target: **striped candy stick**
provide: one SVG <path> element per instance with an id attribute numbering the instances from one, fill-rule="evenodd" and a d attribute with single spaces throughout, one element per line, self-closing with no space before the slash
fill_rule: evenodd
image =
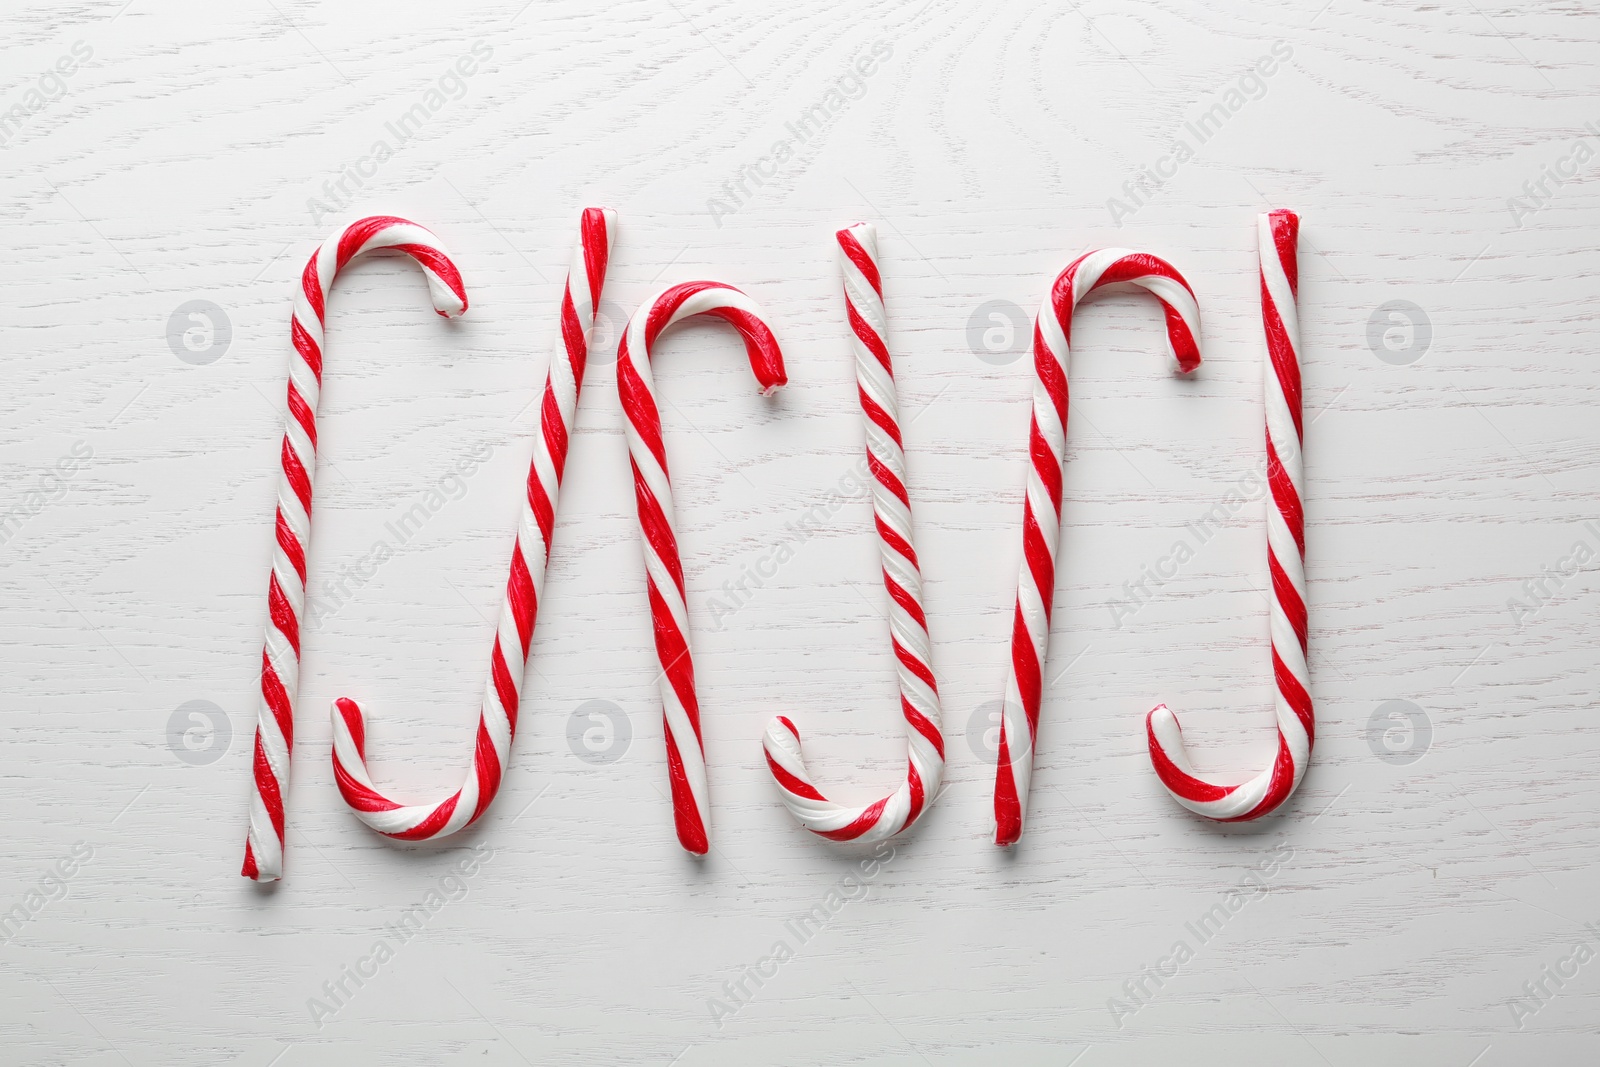
<path id="1" fill-rule="evenodd" d="M 865 806 L 846 806 L 830 800 L 815 786 L 803 759 L 798 728 L 788 717 L 775 716 L 766 728 L 763 743 L 768 766 L 788 811 L 807 829 L 830 840 L 876 842 L 894 836 L 914 823 L 938 792 L 945 765 L 938 690 L 931 666 L 930 642 L 922 600 L 922 578 L 912 536 L 912 518 L 892 363 L 886 341 L 887 321 L 882 292 L 875 227 L 860 222 L 837 233 L 869 464 L 873 477 L 874 510 L 882 560 L 882 576 L 890 602 L 890 632 L 897 663 L 902 713 L 907 724 L 908 764 L 904 781 L 893 793 Z"/>
<path id="2" fill-rule="evenodd" d="M 1001 714 L 994 802 L 997 845 L 1013 845 L 1021 836 L 1031 777 L 1054 592 L 1061 517 L 1062 475 L 1067 429 L 1069 341 L 1073 316 L 1080 303 L 1101 287 L 1120 283 L 1142 288 L 1161 301 L 1165 314 L 1168 350 L 1185 373 L 1200 364 L 1198 308 L 1191 287 L 1173 266 L 1155 256 L 1121 249 L 1103 249 L 1079 257 L 1057 277 L 1036 321 L 1033 344 L 1035 371 L 1023 531 L 1023 561 L 1014 616 L 1005 702 Z"/>
<path id="3" fill-rule="evenodd" d="M 709 795 L 688 629 L 684 579 L 673 519 L 674 510 L 659 411 L 650 363 L 651 348 L 664 329 L 697 315 L 716 316 L 735 328 L 742 337 L 750 364 L 764 395 L 787 383 L 781 351 L 757 304 L 738 289 L 707 280 L 673 285 L 651 298 L 630 318 L 619 346 L 617 383 L 624 412 L 657 654 L 661 669 L 659 680 L 675 825 L 680 844 L 689 852 L 702 856 L 709 850 Z"/>
<path id="4" fill-rule="evenodd" d="M 340 794 L 358 817 L 371 828 L 396 839 L 423 840 L 447 836 L 478 820 L 492 803 L 509 762 L 532 635 L 543 590 L 563 472 L 588 355 L 588 339 L 593 327 L 617 222 L 614 210 L 591 208 L 584 211 L 560 307 L 559 328 L 561 347 L 551 360 L 540 403 L 541 432 L 536 439 L 470 765 L 461 788 L 438 803 L 404 805 L 383 795 L 372 783 L 366 763 L 365 716 L 356 701 L 339 698 L 333 706 L 333 763 Z"/>
<path id="5" fill-rule="evenodd" d="M 293 350 L 287 388 L 288 415 L 280 455 L 281 475 L 275 521 L 276 545 L 268 593 L 269 618 L 263 653 L 260 705 L 254 747 L 250 823 L 242 875 L 264 883 L 281 878 L 285 827 L 284 796 L 288 785 L 300 660 L 300 629 L 305 610 L 306 548 L 309 543 L 316 450 L 316 414 L 322 375 L 327 298 L 338 271 L 359 254 L 390 247 L 410 255 L 423 270 L 433 305 L 441 316 L 452 319 L 467 311 L 467 299 L 460 273 L 436 237 L 426 229 L 399 217 L 375 216 L 358 220 L 331 235 L 306 263 L 294 304 L 291 331 Z"/>
<path id="6" fill-rule="evenodd" d="M 1247 781 L 1236 785 L 1219 785 L 1199 776 L 1188 759 L 1177 718 L 1163 703 L 1147 716 L 1148 749 L 1158 775 L 1172 796 L 1190 810 L 1217 821 L 1246 821 L 1271 813 L 1291 795 L 1303 778 L 1314 742 L 1315 726 L 1307 658 L 1307 604 L 1304 562 L 1304 493 L 1302 395 L 1299 355 L 1297 242 L 1300 219 L 1290 211 L 1277 210 L 1258 218 L 1261 306 L 1270 370 L 1264 377 L 1267 469 L 1272 498 L 1267 517 L 1268 564 L 1273 590 L 1270 609 L 1272 664 L 1276 688 L 1277 750 L 1271 765 Z"/>

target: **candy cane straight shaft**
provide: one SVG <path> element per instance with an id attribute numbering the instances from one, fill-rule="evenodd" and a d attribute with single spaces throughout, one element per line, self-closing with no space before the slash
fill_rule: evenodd
<path id="1" fill-rule="evenodd" d="M 1031 778 L 1054 591 L 1061 518 L 1063 465 L 1067 430 L 1069 345 L 1073 316 L 1080 303 L 1100 288 L 1116 284 L 1137 286 L 1159 299 L 1165 313 L 1167 348 L 1184 373 L 1200 364 L 1198 307 L 1189 284 L 1170 264 L 1154 256 L 1120 249 L 1104 249 L 1081 256 L 1058 276 L 1036 320 L 1033 342 L 1035 372 L 1023 530 L 1023 556 L 1012 630 L 1010 664 L 1000 726 L 994 804 L 997 845 L 1011 845 L 1021 837 Z"/>
<path id="2" fill-rule="evenodd" d="M 920 816 L 939 789 L 945 765 L 939 698 L 931 663 L 930 641 L 922 598 L 922 577 L 912 535 L 912 517 L 892 362 L 887 343 L 887 325 L 874 226 L 862 222 L 836 233 L 866 438 L 867 461 L 872 474 L 875 519 L 882 559 L 882 576 L 889 599 L 891 638 L 897 665 L 902 713 L 907 726 L 908 761 L 905 779 L 893 793 L 865 806 L 846 806 L 830 800 L 815 786 L 803 759 L 799 731 L 791 720 L 780 715 L 769 722 L 763 742 L 768 766 L 788 810 L 807 829 L 830 840 L 876 842 L 902 832 Z"/>
<path id="3" fill-rule="evenodd" d="M 331 235 L 305 264 L 294 306 L 290 333 L 294 349 L 287 387 L 288 416 L 281 451 L 281 476 L 275 520 L 276 545 L 268 593 L 269 618 L 263 654 L 260 707 L 254 746 L 250 824 L 242 875 L 262 882 L 281 878 L 285 827 L 284 798 L 288 785 L 300 660 L 300 628 L 305 609 L 306 551 L 310 538 L 316 447 L 316 413 L 322 378 L 327 298 L 338 271 L 359 254 L 390 247 L 411 256 L 424 271 L 433 305 L 440 315 L 451 319 L 466 312 L 467 298 L 459 271 L 436 237 L 426 229 L 402 218 L 375 216 L 361 219 Z"/>
<path id="4" fill-rule="evenodd" d="M 1221 785 L 1197 775 L 1188 758 L 1177 719 L 1165 705 L 1156 706 L 1146 718 L 1149 752 L 1158 775 L 1172 796 L 1190 810 L 1219 821 L 1244 821 L 1264 816 L 1282 804 L 1302 781 L 1314 745 L 1315 726 L 1307 658 L 1308 619 L 1305 568 L 1302 391 L 1299 356 L 1297 240 L 1300 219 L 1290 211 L 1278 210 L 1258 217 L 1261 305 L 1268 360 L 1265 376 L 1266 463 L 1271 499 L 1267 512 L 1267 555 L 1272 587 L 1270 614 L 1271 654 L 1276 693 L 1277 747 L 1272 764 L 1243 784 Z"/>
<path id="5" fill-rule="evenodd" d="M 355 701 L 340 697 L 333 709 L 333 762 L 337 783 L 344 800 L 364 823 L 387 836 L 408 840 L 434 839 L 454 833 L 481 817 L 495 798 L 506 770 L 517 725 L 520 696 L 552 543 L 559 492 L 588 355 L 588 345 L 606 272 L 616 218 L 612 210 L 585 209 L 560 306 L 559 345 L 552 358 L 540 402 L 540 426 L 530 467 L 469 768 L 460 790 L 432 804 L 402 804 L 382 794 L 371 781 L 366 764 L 364 713 Z"/>
<path id="6" fill-rule="evenodd" d="M 709 851 L 709 794 L 688 626 L 684 576 L 674 526 L 674 510 L 660 415 L 650 363 L 651 349 L 663 329 L 697 315 L 711 315 L 731 325 L 741 335 L 752 370 L 765 395 L 786 383 L 782 353 L 757 304 L 739 290 L 715 282 L 701 281 L 671 286 L 647 301 L 630 319 L 619 346 L 617 381 L 624 412 L 657 654 L 660 665 L 659 686 L 663 706 L 668 767 L 676 831 L 683 849 L 700 856 Z"/>

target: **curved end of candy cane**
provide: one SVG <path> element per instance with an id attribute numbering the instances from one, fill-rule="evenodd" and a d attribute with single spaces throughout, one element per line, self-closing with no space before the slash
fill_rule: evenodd
<path id="1" fill-rule="evenodd" d="M 1250 821 L 1269 814 L 1285 800 L 1294 787 L 1291 764 L 1289 779 L 1283 779 L 1283 747 L 1280 743 L 1280 756 L 1269 769 L 1242 783 L 1223 785 L 1206 780 L 1196 772 L 1189 758 L 1178 718 L 1164 703 L 1152 709 L 1147 716 L 1147 740 L 1151 761 L 1158 776 L 1169 793 L 1178 803 L 1199 815 L 1220 822 Z"/>
<path id="2" fill-rule="evenodd" d="M 403 805 L 384 796 L 372 783 L 366 763 L 365 714 L 356 702 L 347 698 L 338 698 L 332 708 L 333 741 L 332 754 L 336 783 L 343 799 L 357 817 L 372 830 L 398 840 L 428 840 L 449 835 L 470 824 L 482 810 L 476 803 L 477 793 L 469 790 L 477 779 L 470 774 L 465 787 L 438 804 Z"/>
<path id="3" fill-rule="evenodd" d="M 464 282 L 451 254 L 427 228 L 401 219 L 391 220 L 412 227 L 431 237 L 432 245 L 410 244 L 398 246 L 415 260 L 422 269 L 427 282 L 431 302 L 437 314 L 446 319 L 460 318 L 468 309 L 469 303 Z"/>
<path id="4" fill-rule="evenodd" d="M 1186 280 L 1173 267 L 1172 272 L 1178 285 L 1152 289 L 1165 304 L 1168 347 L 1177 363 L 1180 374 L 1187 375 L 1197 370 L 1203 361 L 1200 346 L 1200 317 L 1198 303 Z"/>
<path id="5" fill-rule="evenodd" d="M 1158 704 L 1147 715 L 1147 740 L 1151 757 L 1157 772 L 1169 790 L 1196 778 L 1183 741 L 1181 725 L 1172 711 L 1164 704 Z"/>
<path id="6" fill-rule="evenodd" d="M 810 820 L 831 806 L 813 783 L 805 763 L 798 727 L 788 717 L 779 715 L 772 718 L 766 726 L 762 743 L 768 769 L 786 806 L 795 817 L 810 829 Z"/>
<path id="7" fill-rule="evenodd" d="M 1167 348 L 1185 375 L 1198 368 L 1202 360 L 1200 348 L 1200 314 L 1197 299 L 1187 279 L 1170 262 L 1152 254 L 1121 248 L 1104 248 L 1082 254 L 1058 275 L 1038 319 L 1048 348 L 1064 353 L 1072 317 L 1079 303 L 1103 287 L 1120 288 L 1130 286 L 1144 289 L 1164 306 Z"/>
<path id="8" fill-rule="evenodd" d="M 784 360 L 776 339 L 762 324 L 762 329 L 752 335 L 747 335 L 747 347 L 751 365 L 761 387 L 760 396 L 769 397 L 788 384 Z"/>
<path id="9" fill-rule="evenodd" d="M 431 302 L 437 314 L 446 319 L 460 318 L 468 310 L 469 304 L 463 281 L 458 270 L 445 251 L 441 247 L 439 259 L 425 259 L 417 257 L 426 279 Z"/>
<path id="10" fill-rule="evenodd" d="M 430 296 L 437 314 L 446 319 L 455 319 L 461 317 L 468 309 L 468 302 L 464 293 L 458 295 L 446 285 L 439 281 L 429 272 L 428 280 Z"/>
<path id="11" fill-rule="evenodd" d="M 332 757 L 337 785 L 345 802 L 358 813 L 373 810 L 373 800 L 381 800 L 371 782 L 365 762 L 366 723 L 364 713 L 356 701 L 341 697 L 334 701 L 331 718 L 333 733 Z"/>
<path id="12" fill-rule="evenodd" d="M 429 230 L 406 220 L 396 218 L 387 220 L 371 219 L 355 225 L 372 222 L 387 221 L 413 228 L 431 239 L 431 244 L 409 243 L 396 246 L 414 259 L 422 269 L 428 287 L 430 300 L 437 314 L 446 319 L 460 318 L 468 309 L 469 303 L 463 279 L 450 253 Z"/>
<path id="13" fill-rule="evenodd" d="M 393 811 L 400 807 L 381 795 L 372 783 L 366 763 L 366 724 L 364 712 L 356 701 L 342 697 L 335 700 L 331 715 L 333 732 L 332 759 L 337 786 L 344 801 L 361 820 L 374 829 L 385 832 L 385 827 L 371 817 L 376 814 Z"/>
<path id="14" fill-rule="evenodd" d="M 816 786 L 810 776 L 804 760 L 799 732 L 793 721 L 784 716 L 775 716 L 767 725 L 763 738 L 763 747 L 768 768 L 784 804 L 794 818 L 807 830 L 830 841 L 841 842 L 874 843 L 893 837 L 908 827 L 929 806 L 925 801 L 919 805 L 912 799 L 910 788 L 903 786 L 888 796 L 864 806 L 846 806 L 829 800 Z"/>
<path id="15" fill-rule="evenodd" d="M 764 312 L 743 291 L 717 283 L 692 283 L 710 285 L 730 291 L 749 304 L 748 308 L 724 310 L 720 309 L 715 312 L 739 332 L 744 343 L 748 361 L 761 390 L 760 395 L 769 397 L 788 382 L 783 354 L 776 337 L 767 323 Z"/>
<path id="16" fill-rule="evenodd" d="M 759 305 L 743 291 L 727 284 L 709 280 L 698 280 L 670 285 L 650 298 L 630 317 L 619 345 L 619 361 L 625 354 L 637 361 L 649 361 L 651 348 L 661 332 L 675 323 L 700 315 L 712 315 L 732 326 L 741 336 L 750 366 L 764 396 L 787 384 L 786 370 L 781 349 Z"/>

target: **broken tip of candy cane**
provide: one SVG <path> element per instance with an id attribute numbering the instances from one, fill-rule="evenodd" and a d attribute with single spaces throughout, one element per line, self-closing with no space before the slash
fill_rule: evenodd
<path id="1" fill-rule="evenodd" d="M 893 793 L 867 805 L 844 805 L 826 798 L 807 771 L 797 726 L 785 716 L 777 716 L 767 725 L 763 742 L 767 764 L 785 807 L 804 828 L 829 840 L 874 843 L 894 836 L 913 824 L 937 796 L 946 764 L 939 701 L 922 598 L 922 577 L 912 534 L 912 513 L 882 289 L 875 226 L 859 222 L 836 233 L 869 469 L 883 580 L 888 601 L 890 637 L 899 680 L 899 706 L 905 722 L 908 745 L 907 770 Z"/>
<path id="2" fill-rule="evenodd" d="M 1218 821 L 1250 821 L 1273 812 L 1291 796 L 1305 775 L 1314 742 L 1315 723 L 1307 656 L 1307 589 L 1304 562 L 1304 477 L 1300 341 L 1296 306 L 1298 285 L 1297 246 L 1299 219 L 1292 211 L 1278 210 L 1258 216 L 1259 272 L 1262 320 L 1267 350 L 1265 381 L 1268 566 L 1273 591 L 1270 603 L 1271 664 L 1275 685 L 1276 751 L 1269 767 L 1241 784 L 1214 783 L 1198 774 L 1190 762 L 1177 718 L 1163 703 L 1147 716 L 1147 740 L 1154 769 L 1173 798 L 1193 812 Z"/>

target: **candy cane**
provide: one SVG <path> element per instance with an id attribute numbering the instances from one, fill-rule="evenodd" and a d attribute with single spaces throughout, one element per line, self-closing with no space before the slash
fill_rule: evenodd
<path id="1" fill-rule="evenodd" d="M 1268 564 L 1273 590 L 1270 611 L 1272 664 L 1276 687 L 1277 752 L 1272 765 L 1244 783 L 1223 786 L 1200 777 L 1190 764 L 1177 718 L 1163 703 L 1147 716 L 1147 745 L 1157 773 L 1173 798 L 1194 812 L 1219 821 L 1246 821 L 1271 813 L 1293 792 L 1303 778 L 1314 742 L 1315 726 L 1307 659 L 1307 613 L 1304 562 L 1304 495 L 1302 399 L 1299 357 L 1297 244 L 1299 220 L 1294 213 L 1282 209 L 1258 217 L 1262 320 L 1272 372 L 1264 376 L 1267 471 L 1272 500 L 1267 519 Z"/>
<path id="2" fill-rule="evenodd" d="M 516 730 L 522 685 L 550 552 L 559 493 L 573 422 L 616 222 L 615 211 L 585 209 L 560 308 L 559 330 L 563 348 L 551 361 L 540 404 L 542 432 L 536 439 L 474 744 L 472 764 L 460 789 L 439 803 L 403 805 L 381 794 L 370 779 L 366 762 L 364 713 L 355 701 L 340 697 L 333 709 L 333 760 L 336 779 L 344 800 L 364 823 L 389 837 L 406 840 L 434 839 L 452 834 L 477 820 L 489 808 L 501 783 Z"/>
<path id="3" fill-rule="evenodd" d="M 786 383 L 782 354 L 757 304 L 738 289 L 707 280 L 670 286 L 645 303 L 630 319 L 619 346 L 617 382 L 624 412 L 657 654 L 661 667 L 659 679 L 675 825 L 679 841 L 686 850 L 699 856 L 708 852 L 709 803 L 707 779 L 688 630 L 683 572 L 673 522 L 673 505 L 660 417 L 650 363 L 650 350 L 663 329 L 696 315 L 714 315 L 735 328 L 743 339 L 751 368 L 765 395 Z"/>
<path id="4" fill-rule="evenodd" d="M 452 319 L 467 311 L 467 299 L 459 271 L 435 236 L 424 228 L 401 218 L 374 215 L 357 221 L 331 235 L 306 263 L 294 304 L 291 333 L 294 350 L 287 386 L 288 417 L 281 449 L 281 470 L 275 523 L 276 545 L 268 594 L 269 618 L 263 653 L 260 706 L 254 747 L 250 824 L 242 875 L 263 882 L 281 878 L 284 836 L 284 796 L 288 783 L 300 654 L 300 628 L 305 609 L 306 549 L 309 539 L 316 447 L 315 414 L 320 393 L 327 297 L 338 271 L 358 254 L 390 247 L 410 255 L 423 269 L 433 305 L 441 316 Z"/>
<path id="5" fill-rule="evenodd" d="M 1200 364 L 1198 308 L 1191 288 L 1175 268 L 1156 256 L 1119 249 L 1103 249 L 1081 256 L 1058 276 L 1036 319 L 1033 344 L 1036 376 L 1029 444 L 1030 461 L 1023 520 L 1023 555 L 1012 633 L 1010 666 L 1001 716 L 994 803 L 997 845 L 1013 845 L 1021 835 L 1030 783 L 1055 582 L 1055 560 L 1060 533 L 1062 480 L 1068 409 L 1068 357 L 1072 318 L 1079 304 L 1100 287 L 1121 283 L 1141 287 L 1159 300 L 1165 312 L 1168 351 L 1186 373 Z"/>
<path id="6" fill-rule="evenodd" d="M 908 764 L 905 780 L 895 792 L 866 806 L 846 806 L 827 799 L 812 781 L 802 755 L 799 732 L 792 720 L 778 715 L 767 726 L 763 742 L 767 763 L 787 810 L 807 829 L 830 840 L 876 842 L 893 836 L 913 824 L 939 790 L 945 765 L 939 699 L 931 664 L 930 642 L 922 600 L 922 578 L 912 536 L 912 518 L 892 363 L 886 341 L 886 316 L 879 271 L 875 227 L 861 222 L 837 233 L 870 469 L 874 477 L 873 500 L 882 561 L 882 576 L 890 601 L 890 632 L 897 663 L 902 712 L 907 724 Z"/>

